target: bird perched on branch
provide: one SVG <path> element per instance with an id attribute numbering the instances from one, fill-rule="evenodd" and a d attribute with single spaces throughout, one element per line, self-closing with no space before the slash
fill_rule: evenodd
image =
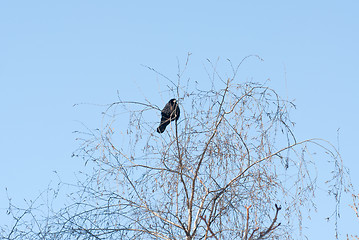
<path id="1" fill-rule="evenodd" d="M 178 120 L 180 115 L 180 111 L 177 100 L 175 99 L 171 99 L 165 106 L 161 112 L 161 121 L 159 127 L 158 126 L 157 131 L 158 133 L 162 133 L 164 132 L 166 127 L 171 121 Z"/>

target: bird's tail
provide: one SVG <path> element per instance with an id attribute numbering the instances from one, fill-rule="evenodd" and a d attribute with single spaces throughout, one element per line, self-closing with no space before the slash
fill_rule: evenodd
<path id="1" fill-rule="evenodd" d="M 157 128 L 157 132 L 159 133 L 163 133 L 165 131 L 167 124 L 159 124 L 161 125 Z"/>

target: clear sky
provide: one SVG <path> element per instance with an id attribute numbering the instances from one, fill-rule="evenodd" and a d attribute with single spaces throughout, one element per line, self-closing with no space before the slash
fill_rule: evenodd
<path id="1" fill-rule="evenodd" d="M 318 137 L 337 143 L 337 129 L 340 128 L 340 151 L 347 167 L 351 170 L 353 182 L 359 190 L 359 166 L 357 153 L 359 128 L 359 102 L 358 98 L 359 80 L 359 4 L 358 0 L 346 1 L 176 1 L 17 1 L 0 1 L 0 104 L 1 108 L 0 129 L 0 223 L 6 222 L 5 211 L 7 204 L 5 186 L 14 202 L 35 197 L 52 181 L 58 180 L 53 171 L 57 171 L 63 179 L 72 181 L 74 172 L 83 169 L 83 162 L 69 156 L 78 146 L 73 131 L 82 129 L 81 121 L 91 128 L 99 127 L 101 109 L 91 105 L 71 106 L 80 102 L 109 103 L 116 101 L 117 89 L 123 99 L 140 100 L 145 96 L 158 105 L 163 105 L 165 100 L 158 95 L 158 83 L 154 74 L 140 64 L 152 66 L 166 75 L 175 77 L 177 70 L 177 58 L 183 62 L 188 52 L 192 53 L 190 73 L 201 81 L 208 81 L 203 66 L 207 59 L 231 59 L 235 64 L 249 54 L 259 54 L 265 61 L 249 60 L 241 73 L 242 80 L 251 79 L 261 82 L 270 77 L 272 87 L 278 89 L 281 94 L 295 100 L 298 109 L 292 113 L 292 118 L 297 124 L 295 130 L 298 139 Z M 333 239 L 332 225 L 326 224 L 320 212 L 330 207 L 325 200 L 319 199 L 319 208 L 310 221 L 305 221 L 306 231 L 310 239 Z M 359 229 L 359 221 L 348 207 L 351 199 L 346 196 L 342 205 L 341 232 L 355 233 L 355 229 Z"/>

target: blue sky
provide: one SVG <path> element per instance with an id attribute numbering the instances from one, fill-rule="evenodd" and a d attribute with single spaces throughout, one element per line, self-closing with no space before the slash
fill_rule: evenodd
<path id="1" fill-rule="evenodd" d="M 337 143 L 337 129 L 340 128 L 340 151 L 347 167 L 351 170 L 353 184 L 359 186 L 357 147 L 359 101 L 357 95 L 359 84 L 359 31 L 358 1 L 214 1 L 127 1 L 0 1 L 0 104 L 1 108 L 0 129 L 1 166 L 0 171 L 0 223 L 6 221 L 4 214 L 7 203 L 5 191 L 6 186 L 12 198 L 20 203 L 25 198 L 32 199 L 52 181 L 57 181 L 53 171 L 57 171 L 63 179 L 72 181 L 74 172 L 83 169 L 83 163 L 78 159 L 71 158 L 71 153 L 78 147 L 73 132 L 82 128 L 81 122 L 94 129 L 99 126 L 101 109 L 91 105 L 71 106 L 76 103 L 86 102 L 102 104 L 116 101 L 117 89 L 123 99 L 135 100 L 147 97 L 160 106 L 165 102 L 159 95 L 156 76 L 140 64 L 152 66 L 166 75 L 175 77 L 177 70 L 177 58 L 184 62 L 187 52 L 191 52 L 190 74 L 202 81 L 207 80 L 203 65 L 207 59 L 229 59 L 236 63 L 249 54 L 259 54 L 265 62 L 249 59 L 240 74 L 243 80 L 262 81 L 270 77 L 270 84 L 284 96 L 295 100 L 298 109 L 292 113 L 292 118 L 297 124 L 295 130 L 298 139 L 318 137 Z M 325 224 L 322 215 L 317 214 L 307 223 L 309 239 L 333 239 L 332 225 Z M 351 199 L 345 198 L 342 207 L 343 212 L 340 226 L 343 233 L 358 229 L 359 221 L 348 207 Z M 320 199 L 319 213 L 330 206 Z"/>

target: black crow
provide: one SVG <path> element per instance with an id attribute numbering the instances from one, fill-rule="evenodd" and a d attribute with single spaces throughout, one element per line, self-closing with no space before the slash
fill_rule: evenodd
<path id="1" fill-rule="evenodd" d="M 177 102 L 176 99 L 171 99 L 165 106 L 161 112 L 161 121 L 159 127 L 158 126 L 157 131 L 158 133 L 162 133 L 164 132 L 166 127 L 171 121 L 178 120 L 180 115 L 180 110 Z"/>

